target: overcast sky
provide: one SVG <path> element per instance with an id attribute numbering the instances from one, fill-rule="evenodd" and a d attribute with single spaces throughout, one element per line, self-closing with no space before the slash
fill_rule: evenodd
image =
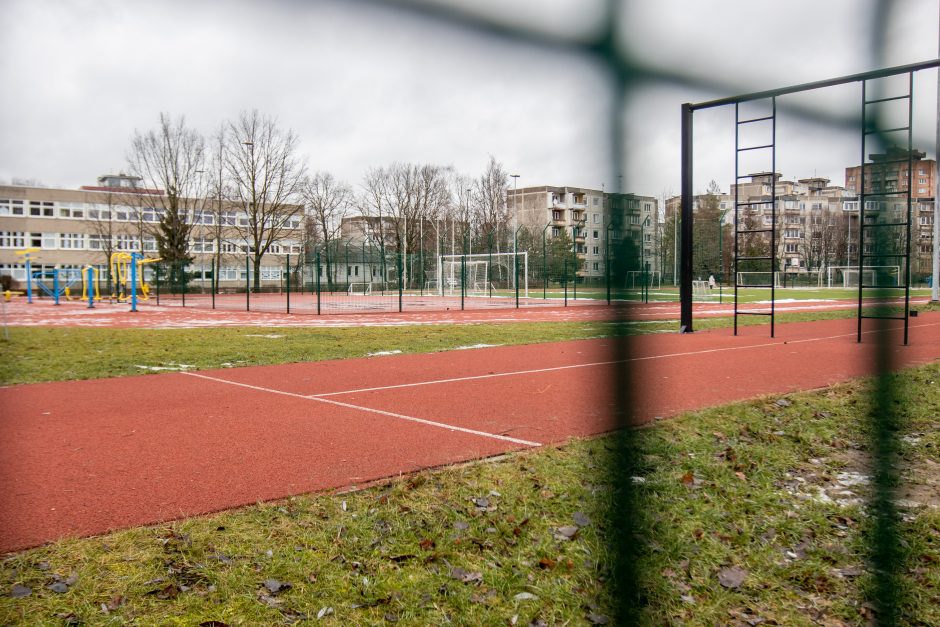
<path id="1" fill-rule="evenodd" d="M 257 108 L 298 133 L 310 170 L 325 170 L 356 185 L 367 168 L 397 161 L 450 165 L 471 176 L 479 175 L 491 154 L 520 177 L 519 186 L 568 185 L 617 190 L 623 173 L 625 190 L 655 196 L 679 190 L 679 113 L 681 104 L 937 58 L 939 0 L 899 0 L 891 5 L 883 54 L 875 54 L 872 0 L 631 0 L 615 28 L 626 59 L 665 75 L 667 80 L 633 84 L 619 113 L 608 67 L 577 44 L 596 38 L 605 25 L 604 3 L 587 0 L 438 0 L 431 15 L 376 1 L 155 0 L 145 3 L 110 0 L 0 0 L 0 20 L 5 26 L 0 45 L 0 181 L 22 178 L 68 188 L 93 183 L 98 175 L 122 170 L 132 134 L 154 127 L 161 111 L 184 116 L 189 124 L 207 135 L 243 110 Z M 859 162 L 858 131 L 809 122 L 786 109 L 789 102 L 835 114 L 858 115 L 861 88 L 852 86 L 779 101 L 777 170 L 789 179 L 823 175 L 842 185 L 845 166 Z M 733 108 L 696 113 L 696 190 L 702 190 L 712 178 L 726 191 L 733 176 Z M 932 70 L 919 73 L 915 85 L 915 144 L 934 156 L 937 74 Z M 615 172 L 613 115 L 624 115 L 626 166 Z M 506 28 L 522 28 L 535 37 L 506 37 Z M 498 25 L 493 31 L 467 25 L 487 20 Z M 450 18 L 455 11 L 471 18 L 461 23 Z M 769 164 L 751 163 L 751 169 L 769 169 Z M 685 75 L 696 85 L 672 80 Z"/>

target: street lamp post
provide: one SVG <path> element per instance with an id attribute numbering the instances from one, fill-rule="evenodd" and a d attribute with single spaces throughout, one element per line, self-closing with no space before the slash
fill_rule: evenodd
<path id="1" fill-rule="evenodd" d="M 513 206 L 513 252 L 514 260 L 517 256 L 517 248 L 516 235 L 518 227 L 517 223 L 518 221 L 518 214 L 517 205 L 518 201 L 517 190 L 517 185 L 520 174 L 511 174 L 510 177 L 513 178 L 514 185 Z M 514 277 L 514 283 L 518 278 Z"/>
<path id="2" fill-rule="evenodd" d="M 650 216 L 647 216 L 645 220 L 641 223 L 641 268 L 643 279 L 643 297 L 644 303 L 648 303 L 648 285 L 649 281 L 648 270 L 648 263 L 646 259 L 645 236 L 645 228 L 650 226 Z"/>

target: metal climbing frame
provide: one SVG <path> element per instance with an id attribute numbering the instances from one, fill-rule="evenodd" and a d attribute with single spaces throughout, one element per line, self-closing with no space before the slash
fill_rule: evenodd
<path id="1" fill-rule="evenodd" d="M 917 71 L 940 67 L 940 58 L 929 61 L 889 68 L 798 85 L 697 103 L 682 104 L 681 133 L 681 204 L 680 285 L 680 332 L 693 332 L 693 293 L 692 289 L 693 269 L 692 257 L 693 251 L 693 127 L 694 111 L 764 99 L 774 99 L 779 96 L 839 85 L 862 82 L 865 93 L 865 83 L 876 79 L 905 74 L 913 75 Z M 909 309 L 909 271 L 910 227 L 908 226 L 905 254 L 896 257 L 905 259 L 905 271 L 903 287 L 905 291 L 905 344 L 907 340 Z M 898 131 L 898 129 L 877 129 L 866 120 L 862 130 L 866 137 Z M 859 310 L 859 337 L 861 336 L 862 304 L 863 293 L 866 287 L 860 287 Z M 910 184 L 912 180 L 911 167 L 908 166 L 908 217 L 911 209 Z M 911 108 L 913 101 L 913 93 L 910 89 L 907 96 L 893 97 L 898 100 L 906 98 Z M 863 283 L 863 262 L 860 256 L 859 283 Z M 869 260 L 884 252 L 874 250 L 866 255 Z M 860 198 L 860 221 L 865 224 L 861 213 L 864 209 L 864 198 Z M 736 117 L 736 136 L 741 123 L 748 123 Z M 867 95 L 863 93 L 864 108 L 876 102 L 864 100 Z M 911 132 L 908 124 L 908 146 L 912 140 Z M 735 328 L 738 313 L 736 297 Z M 863 140 L 863 173 L 865 159 Z M 737 267 L 734 277 L 737 284 Z M 875 195 L 867 192 L 866 197 Z M 909 152 L 908 161 L 912 160 Z"/>
<path id="2" fill-rule="evenodd" d="M 858 313 L 857 341 L 861 343 L 863 319 L 904 320 L 903 344 L 908 345 L 910 305 L 910 264 L 913 176 L 913 70 L 908 73 L 907 94 L 869 99 L 868 80 L 862 80 L 862 123 L 860 180 L 859 184 Z M 864 314 L 865 290 L 874 290 L 879 297 L 891 290 L 904 290 L 903 316 L 886 313 Z M 906 132 L 906 153 L 904 157 L 892 159 L 890 149 L 877 161 L 869 154 L 870 162 L 866 162 L 867 139 L 875 135 L 887 137 Z M 869 107 L 891 102 L 907 100 L 907 125 L 884 129 L 878 123 L 877 116 L 869 115 Z M 881 284 L 876 271 L 865 272 L 865 267 L 884 267 L 884 260 L 897 261 L 902 269 L 895 285 Z M 893 213 L 887 210 L 888 199 L 906 196 L 906 208 L 904 221 L 897 221 Z M 898 170 L 896 166 L 907 163 L 907 189 L 901 189 L 896 178 Z M 903 253 L 895 249 L 899 239 L 891 237 L 892 229 L 903 229 Z M 873 238 L 865 238 L 868 230 L 873 231 Z M 866 172 L 870 173 L 872 180 L 867 182 Z M 866 285 L 866 280 L 870 275 L 872 281 Z M 887 143 L 888 148 L 897 144 Z M 872 211 L 867 214 L 869 203 Z M 876 262 L 867 265 L 868 260 Z"/>
<path id="3" fill-rule="evenodd" d="M 770 316 L 770 336 L 774 337 L 775 327 L 775 298 L 774 273 L 776 266 L 776 97 L 770 97 L 771 114 L 741 120 L 740 103 L 735 102 L 735 181 L 734 204 L 734 253 L 733 274 L 735 278 L 734 287 L 734 336 L 738 331 L 738 316 L 745 315 Z M 751 175 L 740 173 L 740 157 L 743 152 L 770 150 L 771 200 L 771 223 L 769 228 L 757 228 L 752 228 L 745 218 L 752 213 L 753 207 L 765 205 L 766 201 L 739 202 L 739 189 L 741 181 Z M 739 309 L 739 287 L 770 289 L 770 311 L 743 311 Z M 771 129 L 770 143 L 760 145 L 740 147 L 740 126 L 769 122 Z M 741 236 L 748 238 L 769 233 L 770 242 L 768 254 L 741 254 Z M 769 277 L 768 284 L 742 285 L 739 281 L 742 262 L 748 262 L 748 271 L 766 272 Z M 744 229 L 740 212 L 743 207 L 745 214 Z M 768 265 L 766 270 L 754 269 L 764 264 Z"/>

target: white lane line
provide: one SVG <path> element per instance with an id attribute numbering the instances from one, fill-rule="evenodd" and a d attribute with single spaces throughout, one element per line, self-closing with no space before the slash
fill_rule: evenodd
<path id="1" fill-rule="evenodd" d="M 269 393 L 287 396 L 304 400 L 313 401 L 376 414 L 444 429 L 498 440 L 531 447 L 541 447 L 540 443 L 482 431 L 465 428 L 387 411 L 345 403 L 338 401 L 307 396 L 299 394 L 232 381 L 191 372 L 180 372 L 179 374 L 190 376 L 212 381 Z"/>
<path id="2" fill-rule="evenodd" d="M 794 340 L 781 340 L 744 346 L 727 347 L 631 358 L 626 360 L 615 360 L 566 365 L 553 367 L 513 371 L 451 378 L 338 391 L 307 395 L 303 398 L 326 400 L 326 397 L 432 385 L 544 373 L 572 369 L 606 366 L 624 363 L 647 361 L 716 353 L 822 341 L 856 336 L 856 332 L 847 333 L 823 337 Z M 911 325 L 910 329 L 938 326 L 939 322 L 920 325 Z M 863 331 L 863 335 L 878 333 L 878 330 Z"/>

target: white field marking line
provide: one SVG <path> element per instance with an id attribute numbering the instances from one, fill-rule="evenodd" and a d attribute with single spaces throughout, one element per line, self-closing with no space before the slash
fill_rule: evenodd
<path id="1" fill-rule="evenodd" d="M 242 383 L 190 372 L 178 372 L 181 374 L 230 385 L 306 400 L 310 400 L 356 410 L 363 411 L 453 431 L 490 438 L 530 447 L 541 447 L 540 443 L 482 431 L 465 428 L 382 410 L 350 404 L 329 399 L 325 399 Z"/>
<path id="2" fill-rule="evenodd" d="M 746 346 L 728 347 L 641 357 L 637 357 L 625 360 L 615 360 L 577 364 L 571 364 L 562 366 L 487 374 L 417 382 L 348 390 L 309 395 L 303 398 L 325 400 L 325 397 L 424 386 L 494 378 L 551 372 L 564 370 L 612 365 L 624 363 L 654 360 L 740 350 L 822 341 L 855 336 L 856 332 L 847 333 L 823 337 L 794 340 L 783 340 Z M 921 328 L 940 325 L 940 322 L 920 325 L 911 325 L 910 328 Z M 863 331 L 863 335 L 872 334 L 878 330 Z"/>

